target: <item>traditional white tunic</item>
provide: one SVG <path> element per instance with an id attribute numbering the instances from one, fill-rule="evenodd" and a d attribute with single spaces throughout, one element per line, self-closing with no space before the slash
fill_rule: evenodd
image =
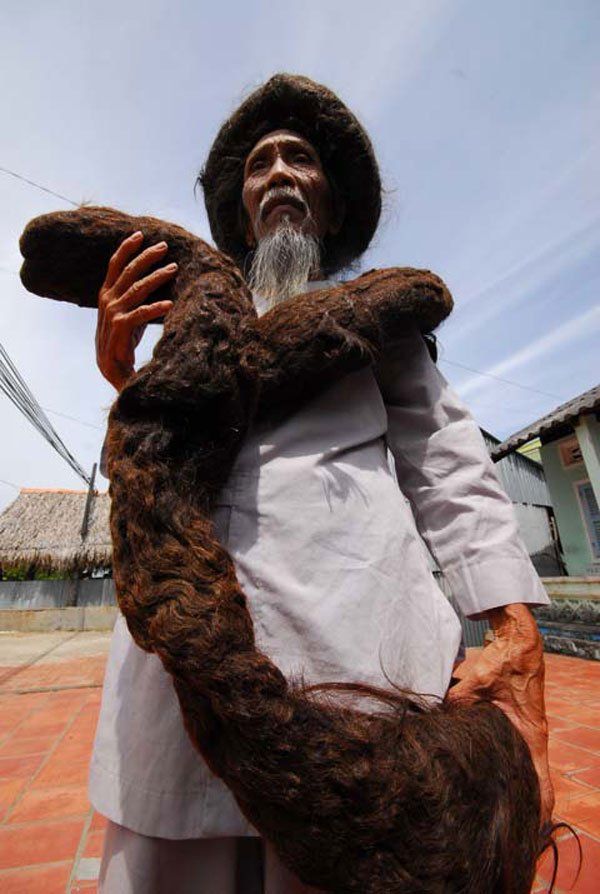
<path id="1" fill-rule="evenodd" d="M 276 427 L 256 426 L 249 432 L 215 512 L 216 530 L 234 559 L 239 581 L 249 600 L 258 646 L 288 675 L 303 675 L 308 682 L 344 680 L 387 686 L 386 676 L 401 686 L 440 697 L 446 692 L 461 638 L 459 619 L 431 575 L 425 541 L 447 578 L 463 612 L 471 618 L 488 609 L 513 602 L 547 605 L 549 601 L 520 539 L 512 507 L 497 479 L 477 425 L 438 371 L 416 329 L 398 341 L 378 369 L 364 369 L 344 377 Z M 222 782 L 212 775 L 187 738 L 172 685 L 158 658 L 141 651 L 133 642 L 121 616 L 113 634 L 90 773 L 90 799 L 97 810 L 115 822 L 144 835 L 175 839 L 256 835 Z"/>

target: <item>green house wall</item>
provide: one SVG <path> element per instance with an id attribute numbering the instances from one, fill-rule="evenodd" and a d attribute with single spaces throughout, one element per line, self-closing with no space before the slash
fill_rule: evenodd
<path id="1" fill-rule="evenodd" d="M 553 505 L 568 573 L 572 576 L 584 576 L 598 573 L 599 561 L 594 558 L 584 523 L 575 485 L 579 481 L 590 479 L 584 462 L 568 468 L 563 467 L 559 451 L 559 441 L 541 446 L 541 458 Z M 596 429 L 595 438 L 599 437 Z"/>

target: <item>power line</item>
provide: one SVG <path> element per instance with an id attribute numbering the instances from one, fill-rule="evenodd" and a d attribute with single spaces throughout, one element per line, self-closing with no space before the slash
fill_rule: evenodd
<path id="1" fill-rule="evenodd" d="M 106 431 L 103 427 L 87 422 L 76 417 L 71 416 L 58 411 L 53 410 L 49 408 L 41 406 L 43 410 L 54 415 L 77 423 L 84 426 L 100 431 Z"/>
<path id="2" fill-rule="evenodd" d="M 90 479 L 81 466 L 65 445 L 40 406 L 2 345 L 0 343 L 0 389 L 22 413 L 53 448 L 67 463 L 72 469 L 86 484 L 90 486 Z"/>
<path id="3" fill-rule="evenodd" d="M 0 479 L 0 483 L 6 485 L 7 485 L 19 491 L 21 490 L 21 488 L 11 482 L 7 481 L 3 479 Z"/>
<path id="4" fill-rule="evenodd" d="M 458 362 L 440 358 L 440 361 L 445 363 L 481 376 L 493 379 L 512 386 L 558 400 L 564 400 L 560 396 L 538 389 L 533 388 L 502 377 L 467 366 Z M 80 204 L 67 197 L 37 183 L 9 169 L 0 166 L 0 172 L 8 174 L 30 185 L 67 202 L 75 207 L 79 207 Z M 100 428 L 71 417 L 66 416 L 64 417 L 94 428 Z M 1 267 L 2 272 L 19 276 L 19 274 L 7 268 Z M 63 415 L 55 411 L 48 411 L 56 413 L 54 415 Z"/>
<path id="5" fill-rule="evenodd" d="M 563 397 L 516 382 L 496 375 L 488 372 L 484 372 L 457 362 L 445 359 L 440 357 L 440 362 L 442 362 L 457 367 L 475 374 L 508 384 L 521 389 L 563 401 Z"/>
<path id="6" fill-rule="evenodd" d="M 54 196 L 78 208 L 81 203 L 76 202 L 69 198 L 32 180 L 27 178 L 20 174 L 2 166 L 0 166 L 0 172 L 10 175 L 38 189 Z"/>

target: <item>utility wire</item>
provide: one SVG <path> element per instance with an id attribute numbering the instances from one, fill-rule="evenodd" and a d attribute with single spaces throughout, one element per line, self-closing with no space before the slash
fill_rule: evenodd
<path id="1" fill-rule="evenodd" d="M 562 401 L 564 398 L 554 394 L 528 386 L 523 385 L 517 382 L 496 375 L 488 372 L 484 372 L 457 362 L 445 359 L 440 357 L 440 362 L 448 364 L 476 374 L 482 376 L 528 391 Z"/>
<path id="2" fill-rule="evenodd" d="M 52 195 L 78 208 L 81 203 L 79 203 L 74 201 L 67 197 L 39 184 L 36 182 L 27 178 L 20 174 L 4 167 L 0 166 L 0 172 L 10 175 L 44 192 Z"/>
<path id="3" fill-rule="evenodd" d="M 51 414 L 77 423 L 84 426 L 100 431 L 106 431 L 103 427 L 85 421 L 80 419 L 46 407 L 42 407 L 42 409 Z"/>
<path id="4" fill-rule="evenodd" d="M 63 200 L 77 208 L 80 204 L 72 200 L 67 197 L 37 183 L 9 169 L 0 166 L 0 172 L 10 175 L 38 189 Z M 103 430 L 99 426 L 88 423 L 74 417 L 52 410 L 46 408 L 46 411 L 66 419 L 77 422 L 85 426 L 99 430 Z M 10 275 L 19 276 L 18 272 L 2 266 L 0 271 Z M 17 404 L 22 411 L 25 412 L 24 405 Z M 8 360 L 11 363 L 6 352 L 2 349 L 4 355 Z M 28 416 L 34 425 L 38 427 L 36 423 Z M 13 365 L 13 373 L 18 374 Z M 7 393 L 3 386 L 2 390 Z M 42 410 L 45 408 L 38 408 Z M 86 481 L 88 480 L 86 476 Z"/>
<path id="5" fill-rule="evenodd" d="M 30 390 L 2 345 L 0 343 L 0 389 L 23 414 L 34 427 L 82 480 L 89 486 L 90 478 L 63 442 Z"/>
<path id="6" fill-rule="evenodd" d="M 563 398 L 548 392 L 530 387 L 502 377 L 475 369 L 455 361 L 448 360 L 440 357 L 440 361 L 473 373 L 482 376 L 528 391 L 559 400 L 563 400 Z M 37 183 L 9 169 L 0 166 L 0 172 L 8 174 L 32 186 L 57 197 L 67 202 L 75 207 L 79 207 L 80 204 L 67 197 Z M 18 275 L 15 271 L 2 267 L 2 272 Z"/>
<path id="7" fill-rule="evenodd" d="M 78 474 L 80 468 L 59 437 L 10 359 L 4 348 L 0 344 L 0 388 L 37 429 L 64 457 L 74 467 Z"/>
<path id="8" fill-rule="evenodd" d="M 11 487 L 19 491 L 21 490 L 21 488 L 11 482 L 7 481 L 3 479 L 0 479 L 0 483 Z"/>

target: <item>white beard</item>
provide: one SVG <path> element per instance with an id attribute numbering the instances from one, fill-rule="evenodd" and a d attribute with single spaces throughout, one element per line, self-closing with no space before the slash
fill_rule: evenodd
<path id="1" fill-rule="evenodd" d="M 317 274 L 320 268 L 321 247 L 318 238 L 303 232 L 291 224 L 289 218 L 286 214 L 274 232 L 267 235 L 260 240 L 252 258 L 248 280 L 251 290 L 264 299 L 269 307 L 305 290 L 311 275 Z"/>

